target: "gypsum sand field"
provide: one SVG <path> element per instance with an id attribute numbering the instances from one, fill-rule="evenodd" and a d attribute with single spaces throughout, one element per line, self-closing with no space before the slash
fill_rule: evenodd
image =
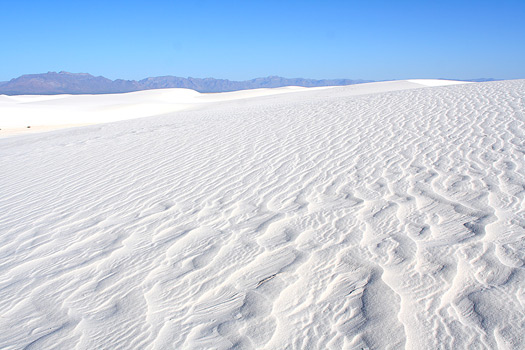
<path id="1" fill-rule="evenodd" d="M 161 116 L 0 139 L 0 348 L 11 349 L 396 349 L 521 349 L 525 347 L 524 225 L 525 80 L 432 87 L 412 81 L 296 91 L 284 94 L 199 103 Z M 97 104 L 83 97 L 82 113 Z"/>

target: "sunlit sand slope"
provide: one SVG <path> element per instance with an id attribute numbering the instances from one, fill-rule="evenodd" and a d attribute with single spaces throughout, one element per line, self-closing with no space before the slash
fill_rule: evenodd
<path id="1" fill-rule="evenodd" d="M 155 117 L 0 139 L 0 348 L 5 349 L 436 349 L 525 349 L 525 306 L 525 127 L 525 80 L 422 88 L 358 94 L 353 86 L 206 104 L 194 109 Z"/>
<path id="2" fill-rule="evenodd" d="M 249 99 L 266 96 L 271 97 L 278 95 L 302 91 L 310 92 L 328 89 L 333 92 L 333 87 L 325 87 L 309 88 L 291 86 L 282 88 L 266 89 L 259 89 L 220 93 L 199 93 L 193 90 L 176 88 L 140 91 L 129 93 L 97 95 L 30 95 L 10 96 L 0 95 L 0 137 L 39 132 L 84 125 L 104 123 L 116 121 L 133 119 L 195 108 L 213 103 L 236 100 L 240 102 Z M 358 84 L 345 88 L 344 95 L 356 95 L 417 88 L 424 86 L 440 86 L 466 83 L 458 81 L 417 79 L 408 81 L 394 81 Z"/>

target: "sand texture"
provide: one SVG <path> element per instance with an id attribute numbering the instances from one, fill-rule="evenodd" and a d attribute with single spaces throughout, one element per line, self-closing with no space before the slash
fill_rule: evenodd
<path id="1" fill-rule="evenodd" d="M 156 110 L 164 115 L 0 139 L 0 349 L 516 349 L 525 349 L 525 80 L 441 86 L 415 81 L 380 83 L 318 89 L 294 89 L 278 94 L 189 94 L 169 108 Z M 85 112 L 91 106 L 86 97 L 73 96 L 79 108 Z M 35 110 L 44 103 L 57 105 L 60 98 L 32 102 Z M 61 124 L 78 124 L 73 119 Z"/>

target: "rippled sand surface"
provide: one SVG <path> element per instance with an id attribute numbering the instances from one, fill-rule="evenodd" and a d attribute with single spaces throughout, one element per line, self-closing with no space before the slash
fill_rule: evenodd
<path id="1" fill-rule="evenodd" d="M 0 139 L 0 349 L 525 349 L 525 306 L 525 80 L 510 81 L 426 87 L 416 82 L 384 83 L 368 90 L 355 86 L 303 91 L 209 103 L 159 116 Z"/>

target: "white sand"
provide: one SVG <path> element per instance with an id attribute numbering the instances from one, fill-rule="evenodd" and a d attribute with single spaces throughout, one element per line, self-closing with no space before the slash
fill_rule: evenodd
<path id="1" fill-rule="evenodd" d="M 450 80 L 430 79 L 413 79 L 411 80 L 406 80 L 409 82 L 417 83 L 426 86 L 443 86 L 454 85 L 465 84 L 469 84 L 472 82 L 456 81 Z"/>
<path id="2" fill-rule="evenodd" d="M 319 89 L 283 89 L 259 94 L 255 91 L 204 95 L 189 91 L 162 90 L 107 96 L 0 97 L 2 122 L 8 109 L 33 119 L 28 110 L 39 113 L 43 125 L 63 122 L 52 114 L 62 109 L 69 125 L 93 114 L 116 120 L 150 113 L 144 105 L 166 115 L 0 139 L 0 349 L 10 349 L 524 349 L 525 309 L 525 157 L 525 80 L 431 87 L 416 81 L 378 83 Z"/>
<path id="3" fill-rule="evenodd" d="M 151 90 L 119 94 L 95 95 L 53 95 L 49 96 L 33 95 L 11 96 L 0 95 L 0 136 L 35 132 L 29 129 L 47 130 L 58 129 L 75 126 L 104 123 L 122 120 L 126 120 L 168 113 L 196 107 L 214 102 L 244 99 L 300 91 L 304 92 L 305 88 L 297 87 L 285 87 L 276 89 L 261 89 L 215 94 L 201 94 L 195 91 L 187 89 L 169 89 Z M 310 89 L 313 90 L 326 89 L 326 87 Z"/>
<path id="4" fill-rule="evenodd" d="M 10 96 L 0 95 L 0 137 L 39 132 L 65 128 L 133 119 L 169 113 L 182 110 L 200 107 L 211 103 L 237 100 L 241 101 L 257 97 L 271 96 L 294 92 L 333 89 L 332 87 L 305 88 L 301 87 L 284 87 L 273 89 L 259 89 L 220 93 L 203 94 L 187 89 L 171 89 L 149 90 L 129 93 L 100 95 L 32 95 Z M 431 86 L 440 86 L 463 83 L 445 80 L 422 80 L 398 81 L 353 85 L 347 88 L 346 95 L 373 93 Z"/>

